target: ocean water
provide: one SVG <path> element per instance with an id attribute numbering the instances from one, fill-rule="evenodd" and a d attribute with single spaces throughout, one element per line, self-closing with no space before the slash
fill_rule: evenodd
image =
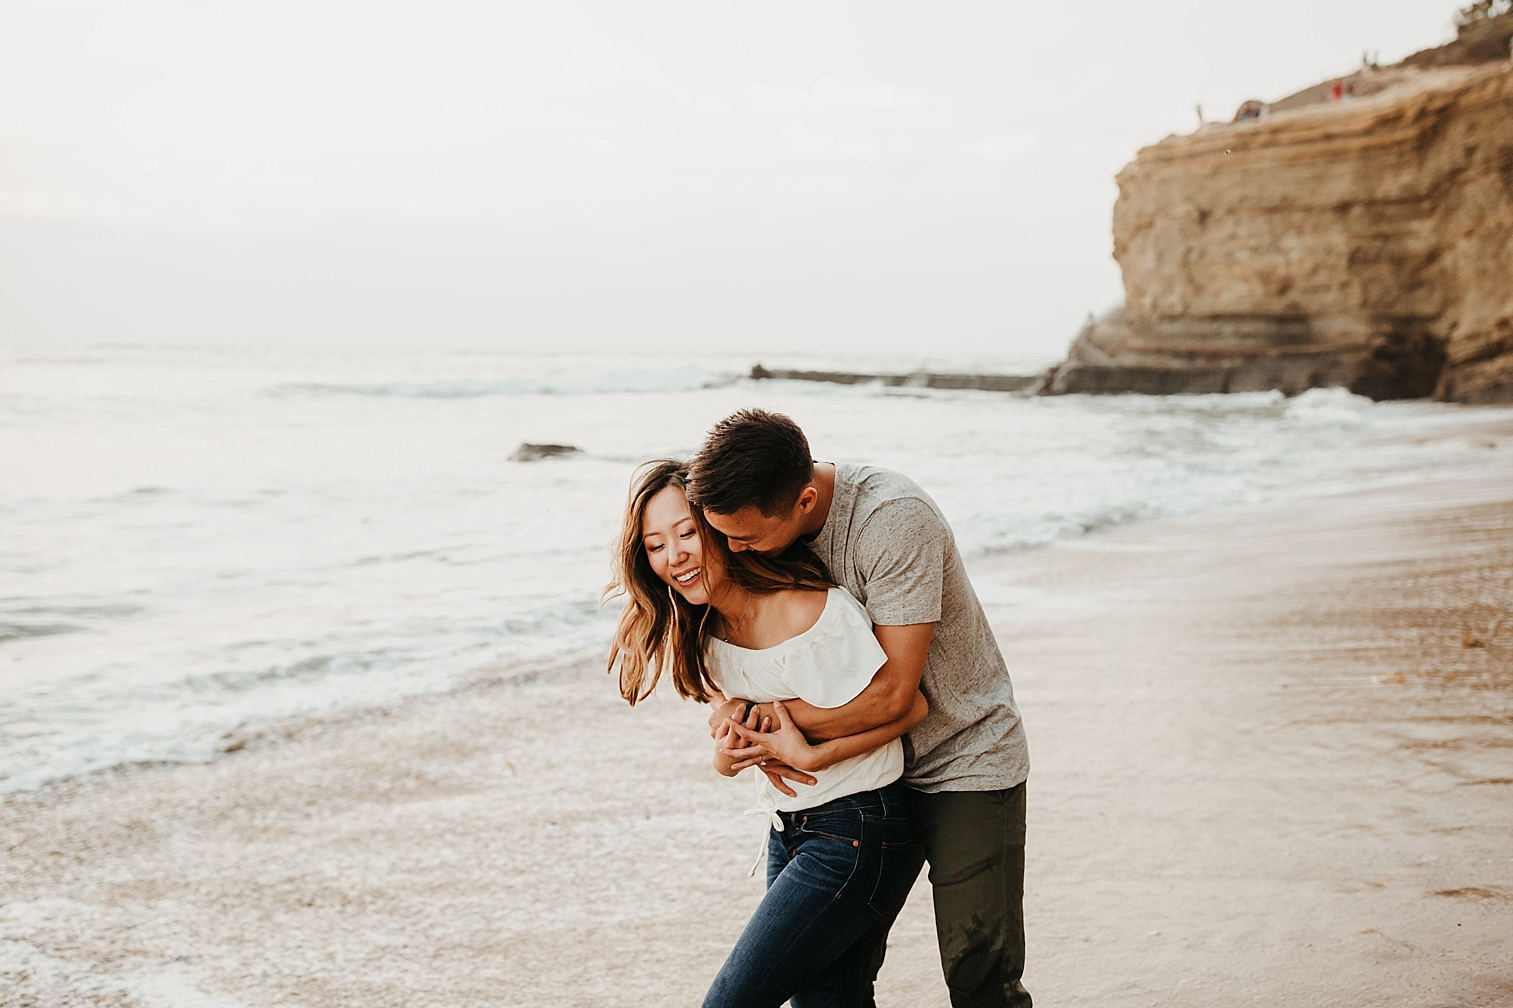
<path id="1" fill-rule="evenodd" d="M 1442 468 L 1474 463 L 1484 412 L 1424 403 L 1374 404 L 1334 389 L 1300 395 L 1060 398 L 746 380 L 751 357 L 557 357 L 478 352 L 101 347 L 95 349 L 0 349 L 0 791 L 11 792 L 123 763 L 210 760 L 239 732 L 277 719 L 438 691 L 544 659 L 602 652 L 614 616 L 597 602 L 630 471 L 648 457 L 690 454 L 711 422 L 743 405 L 786 411 L 805 427 L 817 456 L 893 466 L 915 477 L 945 509 L 969 562 L 1158 516 L 1432 477 Z M 788 357 L 764 364 L 907 370 L 922 362 Z M 508 457 L 522 441 L 574 443 L 582 454 L 522 464 Z M 928 364 L 1021 372 L 1042 362 L 985 359 Z"/>

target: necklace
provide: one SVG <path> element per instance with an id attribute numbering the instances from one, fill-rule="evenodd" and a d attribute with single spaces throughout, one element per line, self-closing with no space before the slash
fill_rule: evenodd
<path id="1" fill-rule="evenodd" d="M 726 633 L 720 637 L 727 643 L 730 643 L 732 638 L 740 627 L 749 611 L 752 595 L 748 592 L 746 596 L 746 602 L 740 617 L 731 625 L 727 629 Z"/>

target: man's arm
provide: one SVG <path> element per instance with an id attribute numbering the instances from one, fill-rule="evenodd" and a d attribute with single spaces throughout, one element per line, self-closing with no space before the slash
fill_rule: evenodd
<path id="1" fill-rule="evenodd" d="M 874 633 L 888 658 L 864 690 L 844 706 L 821 709 L 796 698 L 785 702 L 788 715 L 811 742 L 822 742 L 867 731 L 906 718 L 914 706 L 936 622 L 897 626 L 874 626 Z M 758 716 L 777 718 L 770 704 L 757 705 Z"/>
<path id="2" fill-rule="evenodd" d="M 886 501 L 868 516 L 856 534 L 854 545 L 855 568 L 864 586 L 865 606 L 887 659 L 864 691 L 840 708 L 824 709 L 796 702 L 788 705 L 790 714 L 806 736 L 818 742 L 861 733 L 907 716 L 921 681 L 931 640 L 942 611 L 944 565 L 952 547 L 950 529 L 930 504 L 916 496 Z"/>
<path id="3" fill-rule="evenodd" d="M 773 728 L 764 721 L 761 733 L 731 721 L 727 722 L 723 745 L 717 742 L 717 753 L 731 761 L 729 765 L 733 772 L 774 758 L 784 761 L 785 765 L 820 772 L 842 761 L 867 753 L 900 737 L 924 721 L 929 714 L 928 703 L 920 692 L 916 692 L 911 710 L 906 717 L 867 731 L 811 745 L 786 714 L 787 702 L 775 701 L 773 707 L 779 718 L 779 727 Z"/>

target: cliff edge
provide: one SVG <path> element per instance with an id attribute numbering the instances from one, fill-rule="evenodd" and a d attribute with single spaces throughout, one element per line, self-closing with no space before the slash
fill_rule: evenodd
<path id="1" fill-rule="evenodd" d="M 1429 396 L 1465 403 L 1513 403 L 1513 61 L 1439 66 L 1417 54 L 1398 66 L 1358 73 L 1354 101 L 1301 100 L 1264 118 L 1213 126 L 1145 148 L 1117 177 L 1120 192 L 1113 215 L 1114 254 L 1123 271 L 1126 307 L 1084 327 L 1066 360 L 1041 378 L 1041 393 L 1112 392 L 1182 393 L 1279 389 L 1291 395 L 1315 386 L 1341 386 L 1376 399 Z"/>

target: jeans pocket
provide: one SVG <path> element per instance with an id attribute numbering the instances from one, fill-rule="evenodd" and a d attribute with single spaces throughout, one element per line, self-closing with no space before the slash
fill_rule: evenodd
<path id="1" fill-rule="evenodd" d="M 830 898 L 839 899 L 856 884 L 870 881 L 869 873 L 863 870 L 868 861 L 859 842 L 820 833 L 809 833 L 802 836 L 790 860 L 781 873 L 813 889 L 825 891 Z"/>
<path id="2" fill-rule="evenodd" d="M 864 838 L 863 814 L 857 809 L 836 809 L 812 814 L 801 814 L 799 824 L 799 832 L 803 835 L 823 838 L 855 848 L 859 848 Z"/>

